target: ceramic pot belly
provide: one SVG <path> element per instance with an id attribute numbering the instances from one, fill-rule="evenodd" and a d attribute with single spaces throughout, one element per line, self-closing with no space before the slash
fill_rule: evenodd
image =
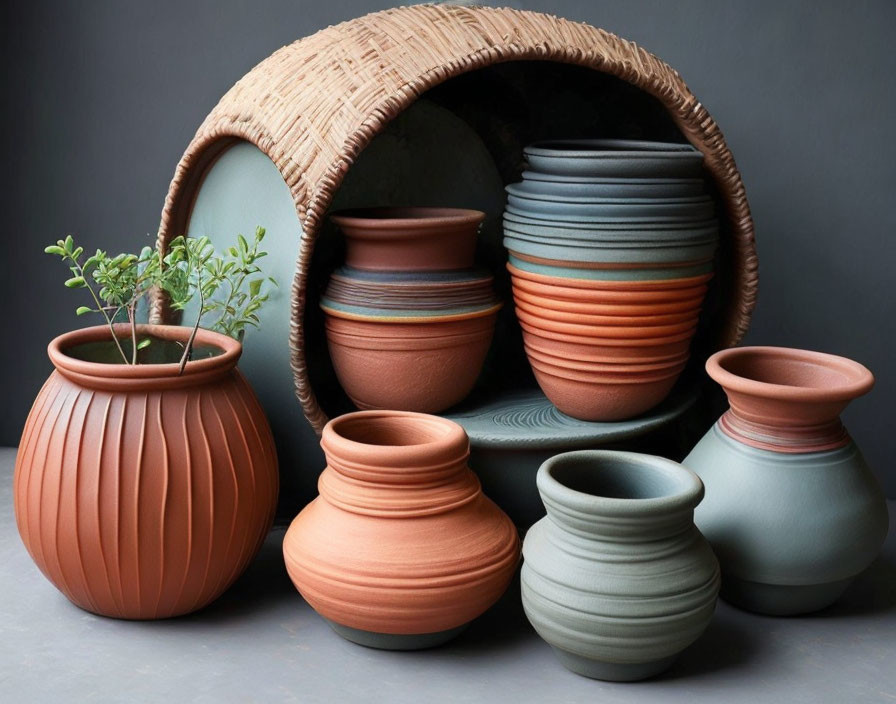
<path id="1" fill-rule="evenodd" d="M 706 487 L 706 498 L 695 512 L 695 522 L 710 541 L 723 568 L 722 597 L 748 610 L 777 615 L 816 611 L 834 602 L 857 574 L 864 570 L 875 558 L 886 535 L 888 523 L 886 506 L 876 481 L 854 441 L 829 451 L 784 454 L 745 445 L 725 434 L 717 423 L 683 462 L 701 477 Z"/>

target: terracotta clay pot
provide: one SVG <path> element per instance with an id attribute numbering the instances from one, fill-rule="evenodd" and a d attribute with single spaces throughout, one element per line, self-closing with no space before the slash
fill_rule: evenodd
<path id="1" fill-rule="evenodd" d="M 525 613 L 539 635 L 549 643 L 565 667 L 588 677 L 620 681 L 644 679 L 665 670 L 678 654 L 698 638 L 712 619 L 719 589 L 719 566 L 706 540 L 694 526 L 693 514 L 704 493 L 699 478 L 671 460 L 628 452 L 580 451 L 561 454 L 546 461 L 537 472 L 537 486 L 548 514 L 528 531 L 524 542 L 521 593 Z"/>
<path id="2" fill-rule="evenodd" d="M 330 218 L 342 231 L 346 238 L 346 266 L 366 270 L 415 271 L 459 269 L 473 267 L 477 230 L 485 216 L 481 211 L 449 208 L 403 207 L 399 208 L 371 208 L 347 210 L 332 214 Z"/>
<path id="3" fill-rule="evenodd" d="M 364 409 L 390 409 L 437 413 L 462 401 L 471 391 L 483 366 L 493 335 L 497 312 L 489 312 L 484 315 L 466 315 L 405 322 L 353 319 L 327 313 L 325 324 L 330 356 L 340 384 L 357 407 Z"/>
<path id="4" fill-rule="evenodd" d="M 195 349 L 217 355 L 188 362 L 179 376 L 177 363 L 129 365 L 88 361 L 101 350 L 112 349 L 108 327 L 92 327 L 60 335 L 47 348 L 55 369 L 40 392 L 26 422 L 16 462 L 14 485 L 16 521 L 24 544 L 43 574 L 75 605 L 100 615 L 129 619 L 153 619 L 181 615 L 200 609 L 221 595 L 245 569 L 262 544 L 273 520 L 278 491 L 277 459 L 269 425 L 254 394 L 236 367 L 242 345 L 227 336 L 199 329 Z M 155 346 L 188 340 L 189 328 L 171 326 L 140 326 L 139 335 L 153 337 Z"/>
<path id="5" fill-rule="evenodd" d="M 345 638 L 364 645 L 390 649 L 414 649 L 434 646 L 447 641 L 497 600 L 509 584 L 519 561 L 519 538 L 511 520 L 482 493 L 478 479 L 467 465 L 470 444 L 463 429 L 452 421 L 422 414 L 391 411 L 371 411 L 347 414 L 329 421 L 320 440 L 328 462 L 318 484 L 321 494 L 294 519 L 283 542 L 284 559 L 291 579 L 306 601 Z"/>
<path id="6" fill-rule="evenodd" d="M 743 608 L 769 614 L 797 614 L 821 609 L 835 601 L 855 576 L 874 560 L 887 534 L 888 518 L 884 497 L 870 469 L 838 418 L 847 403 L 871 390 L 874 377 L 865 367 L 848 359 L 822 353 L 774 347 L 744 347 L 718 352 L 707 361 L 707 371 L 725 390 L 731 406 L 683 462 L 702 477 L 707 487 L 707 504 L 696 512 L 697 524 L 712 543 L 723 569 L 723 597 Z"/>

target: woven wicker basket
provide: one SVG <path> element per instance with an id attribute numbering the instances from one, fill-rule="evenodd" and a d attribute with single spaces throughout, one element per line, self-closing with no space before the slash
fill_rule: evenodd
<path id="1" fill-rule="evenodd" d="M 380 12 L 328 28 L 281 49 L 255 67 L 229 90 L 201 125 L 177 167 L 162 213 L 158 244 L 163 249 L 171 238 L 185 231 L 192 203 L 205 172 L 220 154 L 240 139 L 253 143 L 275 163 L 292 195 L 302 232 L 291 298 L 292 318 L 289 342 L 296 394 L 312 427 L 319 433 L 327 419 L 312 389 L 305 353 L 306 289 L 315 243 L 332 200 L 351 165 L 377 133 L 425 92 L 456 77 L 507 62 L 535 61 L 578 66 L 615 77 L 650 95 L 663 106 L 680 134 L 705 154 L 705 168 L 714 184 L 721 207 L 724 257 L 718 279 L 720 308 L 713 321 L 710 349 L 736 344 L 747 329 L 757 293 L 758 282 L 752 220 L 739 173 L 717 125 L 673 69 L 643 49 L 602 30 L 539 13 L 477 7 L 416 5 Z M 156 323 L 171 319 L 163 296 L 154 297 L 151 316 Z"/>

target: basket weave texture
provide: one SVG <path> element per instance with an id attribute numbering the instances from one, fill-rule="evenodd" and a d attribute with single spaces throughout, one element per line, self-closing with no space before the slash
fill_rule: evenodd
<path id="1" fill-rule="evenodd" d="M 291 191 L 302 230 L 295 275 L 292 283 L 290 345 L 296 394 L 311 425 L 319 434 L 327 420 L 311 388 L 305 357 L 303 322 L 307 280 L 314 244 L 329 204 L 355 158 L 385 125 L 427 90 L 455 76 L 501 62 L 539 60 L 579 65 L 616 76 L 655 97 L 663 104 L 684 136 L 705 155 L 705 168 L 715 181 L 725 213 L 734 280 L 726 281 L 722 295 L 726 306 L 716 342 L 718 348 L 737 344 L 748 327 L 758 288 L 758 271 L 752 219 L 740 175 L 719 128 L 674 69 L 635 44 L 595 27 L 535 12 L 479 7 L 417 5 L 378 12 L 331 27 L 280 49 L 252 69 L 229 90 L 202 123 L 175 170 L 162 215 L 157 245 L 164 250 L 171 238 L 185 231 L 192 201 L 203 174 L 216 157 L 237 140 L 251 141 L 273 161 Z M 150 318 L 155 322 L 165 322 L 170 314 L 162 294 L 154 295 Z"/>

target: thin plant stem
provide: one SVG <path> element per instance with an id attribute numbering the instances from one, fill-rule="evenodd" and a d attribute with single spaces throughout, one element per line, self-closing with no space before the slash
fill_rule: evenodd
<path id="1" fill-rule="evenodd" d="M 82 266 L 78 261 L 73 258 L 71 259 L 77 267 L 80 275 L 84 281 L 86 287 L 90 293 L 98 309 L 103 315 L 110 330 L 114 342 L 125 364 L 130 364 L 130 363 L 121 345 L 115 332 L 113 321 L 114 315 L 111 319 L 102 305 L 98 297 L 89 283 Z"/>
<path id="2" fill-rule="evenodd" d="M 205 303 L 202 289 L 201 268 L 197 269 L 197 291 L 199 294 L 199 311 L 196 320 L 184 349 L 183 355 L 180 360 L 178 375 L 182 374 L 191 352 L 204 310 Z"/>

